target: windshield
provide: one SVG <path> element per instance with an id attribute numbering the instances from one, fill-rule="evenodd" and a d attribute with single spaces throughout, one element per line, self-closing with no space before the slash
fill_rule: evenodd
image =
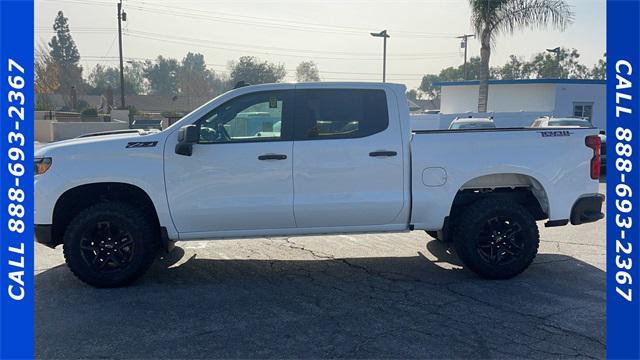
<path id="1" fill-rule="evenodd" d="M 496 128 L 495 124 L 491 122 L 479 122 L 471 123 L 467 122 L 469 123 L 453 123 L 450 127 L 450 129 L 475 129 L 492 128 Z"/>
<path id="2" fill-rule="evenodd" d="M 549 126 L 568 126 L 587 127 L 592 127 L 591 123 L 589 121 L 581 119 L 565 119 L 561 120 L 552 120 L 548 122 Z"/>

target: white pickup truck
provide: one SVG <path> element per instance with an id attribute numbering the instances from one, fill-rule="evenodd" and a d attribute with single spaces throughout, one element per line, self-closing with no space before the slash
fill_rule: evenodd
<path id="1" fill-rule="evenodd" d="M 604 196 L 598 193 L 600 141 L 596 129 L 495 129 L 411 132 L 404 85 L 365 83 L 315 83 L 307 84 L 271 84 L 242 87 L 226 93 L 200 107 L 164 131 L 97 134 L 45 146 L 35 153 L 35 231 L 37 241 L 51 247 L 63 244 L 66 263 L 80 280 L 101 288 L 130 284 L 147 270 L 161 248 L 170 248 L 173 241 L 184 240 L 423 230 L 442 241 L 451 241 L 464 264 L 483 277 L 496 279 L 511 278 L 529 267 L 537 252 L 539 236 L 536 220 L 547 220 L 546 226 L 576 225 L 599 220 Z"/>

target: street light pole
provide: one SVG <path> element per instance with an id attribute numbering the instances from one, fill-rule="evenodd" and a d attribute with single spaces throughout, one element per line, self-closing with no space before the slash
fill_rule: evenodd
<path id="1" fill-rule="evenodd" d="M 386 82 L 386 56 L 387 40 L 390 36 L 388 35 L 387 30 L 384 30 L 378 33 L 369 33 L 374 37 L 382 37 L 383 39 L 383 83 Z"/>
<path id="2" fill-rule="evenodd" d="M 117 6 L 118 31 L 119 45 L 119 58 L 120 72 L 121 104 L 121 108 L 125 109 L 124 78 L 123 52 L 122 43 L 122 29 L 121 22 L 126 20 L 126 14 L 122 10 L 122 0 L 120 0 Z"/>
<path id="3" fill-rule="evenodd" d="M 465 34 L 461 36 L 456 37 L 462 39 L 461 47 L 464 47 L 464 63 L 463 67 L 464 75 L 464 80 L 468 80 L 467 61 L 468 40 L 469 37 L 474 37 L 475 39 L 475 35 L 471 34 Z"/>

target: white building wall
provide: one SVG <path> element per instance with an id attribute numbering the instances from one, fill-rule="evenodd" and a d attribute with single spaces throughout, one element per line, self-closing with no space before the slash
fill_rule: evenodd
<path id="1" fill-rule="evenodd" d="M 522 111 L 541 112 L 553 112 L 556 99 L 556 84 L 489 84 L 489 96 L 488 111 L 497 112 L 518 112 Z M 471 112 L 477 111 L 479 85 L 460 85 L 458 86 L 443 86 L 441 90 L 441 113 L 448 114 Z"/>
<path id="2" fill-rule="evenodd" d="M 555 105 L 554 116 L 561 117 L 573 116 L 574 105 L 577 103 L 593 103 L 593 107 L 592 122 L 595 127 L 602 129 L 606 129 L 606 84 L 557 84 Z"/>
<path id="3" fill-rule="evenodd" d="M 593 108 L 592 117 L 592 124 L 601 129 L 606 129 L 606 84 L 578 83 L 573 84 L 553 83 L 546 84 L 526 83 L 524 84 L 490 84 L 488 111 L 493 113 L 496 118 L 501 115 L 521 115 L 514 119 L 514 124 L 526 123 L 528 121 L 532 121 L 541 114 L 546 114 L 558 117 L 567 117 L 574 116 L 574 104 L 592 104 Z M 442 89 L 441 110 L 443 122 L 442 127 L 449 119 L 454 114 L 460 116 L 477 112 L 478 85 L 444 85 Z"/>

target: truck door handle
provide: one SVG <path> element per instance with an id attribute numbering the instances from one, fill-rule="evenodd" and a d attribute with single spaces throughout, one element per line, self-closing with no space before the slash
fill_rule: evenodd
<path id="1" fill-rule="evenodd" d="M 287 156 L 283 154 L 267 154 L 263 155 L 258 156 L 258 160 L 283 160 L 287 159 Z"/>
<path id="2" fill-rule="evenodd" d="M 376 152 L 371 152 L 370 151 L 369 156 L 374 157 L 393 157 L 397 155 L 397 152 L 395 151 L 374 151 Z"/>

